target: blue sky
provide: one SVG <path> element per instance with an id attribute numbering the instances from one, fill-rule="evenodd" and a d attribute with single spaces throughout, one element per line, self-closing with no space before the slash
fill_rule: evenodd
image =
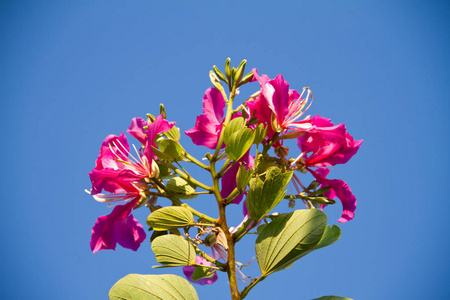
<path id="1" fill-rule="evenodd" d="M 359 152 L 349 163 L 332 169 L 332 177 L 347 180 L 358 200 L 355 220 L 341 226 L 343 233 L 339 243 L 308 256 L 286 271 L 272 275 L 254 289 L 246 299 L 274 299 L 281 293 L 285 299 L 307 299 L 332 294 L 361 299 L 447 299 L 449 292 L 449 222 L 445 220 L 450 213 L 445 187 L 448 183 L 449 151 L 448 103 L 450 59 L 448 53 L 450 42 L 449 6 L 442 1 L 230 1 L 225 4 L 208 1 L 185 2 L 136 1 L 0 1 L 0 121 L 2 132 L 1 214 L 0 253 L 2 257 L 0 295 L 5 299 L 105 299 L 109 288 L 119 279 L 129 273 L 156 274 L 168 271 L 151 269 L 156 262 L 146 241 L 137 252 L 118 247 L 117 251 L 101 251 L 93 255 L 89 249 L 90 231 L 97 217 L 111 210 L 83 192 L 91 187 L 87 173 L 94 167 L 101 143 L 107 134 L 125 132 L 133 117 L 144 117 L 147 112 L 158 114 L 160 102 L 165 104 L 169 120 L 174 120 L 183 131 L 193 127 L 196 115 L 200 114 L 202 94 L 210 85 L 208 73 L 213 64 L 221 67 L 228 56 L 236 66 L 245 57 L 248 67 L 273 77 L 281 72 L 292 88 L 311 87 L 315 100 L 309 111 L 345 124 L 353 137 L 365 140 Z M 214 295 L 229 295 L 225 276 L 221 273 L 220 280 L 212 286 L 196 287 L 201 299 Z M 243 263 L 252 258 L 254 238 L 250 237 L 238 245 L 239 258 Z M 191 204 L 212 214 L 216 213 L 213 199 L 205 197 Z M 208 149 L 191 146 L 189 138 L 183 136 L 182 143 L 200 159 Z M 326 209 L 331 225 L 339 218 L 341 207 L 337 205 Z M 147 212 L 142 208 L 134 214 L 144 225 Z M 244 271 L 250 276 L 258 276 L 257 263 Z M 240 222 L 240 208 L 236 207 L 234 222 Z M 243 95 L 258 87 L 252 85 Z"/>

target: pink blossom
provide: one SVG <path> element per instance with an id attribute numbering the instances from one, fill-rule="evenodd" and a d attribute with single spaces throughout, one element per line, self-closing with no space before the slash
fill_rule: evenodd
<path id="1" fill-rule="evenodd" d="M 297 121 L 303 114 L 310 94 L 309 89 L 305 88 L 301 96 L 297 91 L 289 89 L 289 84 L 283 78 L 280 73 L 275 79 L 271 79 L 265 75 L 259 76 L 256 69 L 252 69 L 254 76 L 259 82 L 261 86 L 261 93 L 256 100 L 246 102 L 252 115 L 254 112 L 256 118 L 263 123 L 270 124 L 268 131 L 267 137 L 270 138 L 277 132 L 281 133 L 291 129 L 305 129 L 311 126 L 308 120 Z M 306 90 L 307 95 L 305 99 L 301 97 Z"/>
<path id="2" fill-rule="evenodd" d="M 324 168 L 318 169 L 314 171 L 308 168 L 308 169 L 315 178 L 321 185 L 321 187 L 332 187 L 329 191 L 325 192 L 324 196 L 328 198 L 333 199 L 337 197 L 341 202 L 343 207 L 343 212 L 338 222 L 344 223 L 354 218 L 356 207 L 356 199 L 347 183 L 345 181 L 337 179 L 328 179 L 325 177 L 329 174 L 329 170 Z"/>
<path id="3" fill-rule="evenodd" d="M 213 284 L 218 278 L 217 272 L 214 270 L 210 269 L 214 274 L 212 277 L 208 278 L 202 278 L 195 281 L 191 278 L 195 270 L 196 266 L 186 266 L 182 268 L 184 274 L 189 281 L 200 285 Z M 196 256 L 196 264 L 198 264 L 206 266 L 213 266 L 213 264 L 204 258 L 200 256 Z"/>
<path id="4" fill-rule="evenodd" d="M 160 114 L 151 124 L 139 118 L 133 119 L 128 131 L 144 145 L 144 151 L 136 151 L 136 156 L 132 155 L 126 138 L 123 133 L 119 136 L 109 135 L 102 144 L 95 168 L 89 174 L 92 184 L 91 195 L 99 202 L 124 202 L 129 201 L 126 205 L 117 205 L 110 214 L 98 218 L 92 230 L 91 247 L 93 252 L 105 249 L 115 249 L 116 243 L 133 250 L 137 249 L 146 236 L 142 226 L 132 217 L 131 212 L 140 199 L 145 196 L 146 192 L 150 187 L 147 183 L 159 172 L 158 167 L 153 160 L 154 156 L 152 146 L 156 147 L 155 139 L 158 134 L 170 130 L 175 122 L 168 122 Z M 100 193 L 104 190 L 109 193 Z M 144 126 L 149 126 L 145 131 Z"/>
<path id="5" fill-rule="evenodd" d="M 215 88 L 208 88 L 203 98 L 203 115 L 197 116 L 195 127 L 185 132 L 192 140 L 194 144 L 206 146 L 211 149 L 215 149 L 217 145 L 222 128 L 222 124 L 224 120 L 224 109 L 226 105 L 225 101 L 220 91 Z"/>
<path id="6" fill-rule="evenodd" d="M 117 242 L 123 247 L 136 251 L 139 248 L 140 244 L 146 239 L 146 234 L 143 228 L 133 216 L 131 212 L 134 206 L 139 199 L 139 192 L 134 200 L 124 205 L 117 205 L 110 214 L 98 218 L 92 230 L 92 235 L 90 243 L 91 249 L 94 253 L 103 249 L 110 249 L 115 250 Z"/>
<path id="7" fill-rule="evenodd" d="M 353 137 L 346 131 L 345 125 L 341 124 L 334 126 L 329 119 L 323 118 L 317 115 L 311 121 L 312 127 L 306 131 L 304 135 L 298 138 L 298 145 L 302 152 L 302 155 L 305 161 L 305 165 L 309 167 L 324 167 L 333 166 L 337 164 L 344 164 L 357 152 L 363 140 L 354 141 Z"/>
<path id="8" fill-rule="evenodd" d="M 146 158 L 141 158 L 138 162 L 137 158 L 135 161 L 129 158 L 130 150 L 127 140 L 123 132 L 119 137 L 114 135 L 108 135 L 102 144 L 99 155 L 96 161 L 96 166 L 89 174 L 92 184 L 91 194 L 95 195 L 102 192 L 102 190 L 112 193 L 120 193 L 131 188 L 133 182 L 145 177 L 150 176 L 151 172 Z"/>

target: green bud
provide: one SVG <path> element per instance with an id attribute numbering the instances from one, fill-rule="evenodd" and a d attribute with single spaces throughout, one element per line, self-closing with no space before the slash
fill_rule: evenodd
<path id="1" fill-rule="evenodd" d="M 239 82 L 239 86 L 243 85 L 247 83 L 251 80 L 252 80 L 252 79 L 254 75 L 251 71 L 250 73 L 249 73 L 243 77 L 241 81 Z"/>
<path id="2" fill-rule="evenodd" d="M 223 73 L 222 73 L 214 64 L 213 69 L 218 78 L 227 83 L 228 83 L 228 81 Z"/>
<path id="3" fill-rule="evenodd" d="M 153 123 L 156 118 L 156 117 L 151 114 L 148 113 L 146 114 L 149 122 L 152 123 Z"/>
<path id="4" fill-rule="evenodd" d="M 221 91 L 224 91 L 224 89 L 219 79 L 213 71 L 211 70 L 209 74 L 210 79 L 214 87 Z"/>
<path id="5" fill-rule="evenodd" d="M 160 104 L 160 114 L 164 117 L 162 118 L 166 119 L 166 113 L 164 105 L 161 103 Z"/>
<path id="6" fill-rule="evenodd" d="M 204 242 L 205 246 L 210 247 L 211 247 L 216 243 L 217 235 L 216 233 L 211 233 L 205 237 Z"/>
<path id="7" fill-rule="evenodd" d="M 243 76 L 245 70 L 245 66 L 247 61 L 244 59 L 240 64 L 236 71 L 235 78 L 236 85 L 237 83 L 239 87 L 239 84 Z"/>
<path id="8" fill-rule="evenodd" d="M 228 80 L 228 83 L 231 84 L 232 82 L 232 74 L 230 62 L 231 59 L 229 58 L 227 58 L 225 64 L 225 74 Z"/>

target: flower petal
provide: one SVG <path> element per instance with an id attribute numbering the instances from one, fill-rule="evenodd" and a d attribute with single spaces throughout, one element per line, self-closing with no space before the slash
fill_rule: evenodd
<path id="1" fill-rule="evenodd" d="M 356 199 L 347 183 L 345 181 L 338 179 L 329 179 L 325 178 L 328 172 L 320 171 L 324 169 L 319 169 L 315 171 L 308 169 L 318 182 L 324 187 L 330 186 L 331 190 L 325 193 L 325 196 L 332 199 L 336 197 L 341 201 L 343 208 L 343 212 L 338 222 L 344 223 L 354 218 L 356 207 Z M 325 173 L 325 176 L 320 175 Z"/>
<path id="2" fill-rule="evenodd" d="M 194 272 L 196 267 L 194 266 L 186 266 L 182 268 L 183 272 L 186 277 L 190 282 L 202 285 L 211 284 L 213 284 L 218 278 L 217 272 L 215 270 L 213 277 L 209 278 L 202 278 L 195 281 L 192 280 L 192 276 Z M 196 256 L 196 264 L 198 264 L 208 266 L 213 266 L 213 264 L 208 261 L 204 258 L 200 256 Z"/>
<path id="3" fill-rule="evenodd" d="M 145 232 L 137 220 L 132 217 L 131 211 L 139 198 L 126 204 L 116 206 L 109 215 L 102 216 L 97 219 L 92 230 L 92 234 L 90 243 L 91 249 L 94 253 L 100 250 L 107 249 L 115 250 L 117 242 L 124 247 L 136 251 L 146 236 Z"/>

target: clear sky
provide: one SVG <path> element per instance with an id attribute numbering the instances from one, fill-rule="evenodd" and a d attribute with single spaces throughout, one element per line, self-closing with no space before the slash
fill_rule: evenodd
<path id="1" fill-rule="evenodd" d="M 147 112 L 158 114 L 160 101 L 166 105 L 169 120 L 175 121 L 182 131 L 192 128 L 201 109 L 202 94 L 210 85 L 208 73 L 213 64 L 222 67 L 227 56 L 235 66 L 245 57 L 248 66 L 274 78 L 280 72 L 295 90 L 308 85 L 314 93 L 314 102 L 309 111 L 345 124 L 355 139 L 365 139 L 360 151 L 348 164 L 334 167 L 333 178 L 345 179 L 358 199 L 355 219 L 341 226 L 343 233 L 339 242 L 304 258 L 287 270 L 270 276 L 250 293 L 248 299 L 290 299 L 308 299 L 331 294 L 366 300 L 391 299 L 447 299 L 450 292 L 449 244 L 449 201 L 446 191 L 449 164 L 450 24 L 450 6 L 440 1 L 259 1 L 191 1 L 0 1 L 0 117 L 2 144 L 0 241 L 1 267 L 0 299 L 105 299 L 111 286 L 127 273 L 156 274 L 169 271 L 151 268 L 156 262 L 147 241 L 136 252 L 118 247 L 116 251 L 101 251 L 93 255 L 89 247 L 90 231 L 97 217 L 111 212 L 105 205 L 94 200 L 83 191 L 90 188 L 88 173 L 94 166 L 101 142 L 108 134 L 125 132 L 133 117 L 144 117 Z M 212 286 L 196 287 L 201 300 L 213 295 L 218 299 L 228 299 L 227 279 L 219 273 L 220 280 Z M 254 238 L 250 237 L 238 245 L 238 258 L 245 263 L 252 257 Z M 216 215 L 214 199 L 206 197 L 189 202 L 195 207 Z M 342 210 L 339 204 L 326 209 L 330 224 L 335 224 Z M 193 147 L 186 135 L 181 141 L 200 159 L 207 149 Z M 260 276 L 255 261 L 244 271 L 247 275 Z M 148 212 L 141 208 L 134 215 L 144 224 Z"/>

